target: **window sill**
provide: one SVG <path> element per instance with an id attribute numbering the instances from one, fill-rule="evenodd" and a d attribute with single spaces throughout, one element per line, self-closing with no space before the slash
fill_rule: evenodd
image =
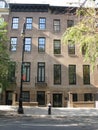
<path id="1" fill-rule="evenodd" d="M 30 83 L 30 81 L 26 82 L 28 81 L 23 81 L 23 84 L 25 84 L 29 85 Z"/>
<path id="2" fill-rule="evenodd" d="M 53 33 L 61 33 L 61 31 L 53 31 Z"/>
<path id="3" fill-rule="evenodd" d="M 71 57 L 77 57 L 77 55 L 75 54 L 67 54 Z"/>
<path id="4" fill-rule="evenodd" d="M 63 56 L 60 54 L 54 54 L 54 56 L 59 57 Z"/>
<path id="5" fill-rule="evenodd" d="M 37 52 L 40 54 L 45 54 L 45 52 Z"/>
<path id="6" fill-rule="evenodd" d="M 31 54 L 31 51 L 24 51 L 24 54 Z"/>

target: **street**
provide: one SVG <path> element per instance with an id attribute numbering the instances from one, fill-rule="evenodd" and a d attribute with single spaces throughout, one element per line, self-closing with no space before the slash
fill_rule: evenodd
<path id="1" fill-rule="evenodd" d="M 0 119 L 0 130 L 23 130 L 21 129 L 26 130 L 44 130 L 42 129 L 47 130 L 87 130 L 91 129 L 94 130 L 98 130 L 98 117 L 96 116 L 90 117 L 84 116 L 86 117 L 78 117 L 80 116 L 76 117 L 77 116 L 73 117 L 67 117 L 61 118 L 63 117 L 58 118 L 50 116 L 44 117 L 28 117 L 24 116 L 20 115 L 22 116 L 1 116 Z"/>

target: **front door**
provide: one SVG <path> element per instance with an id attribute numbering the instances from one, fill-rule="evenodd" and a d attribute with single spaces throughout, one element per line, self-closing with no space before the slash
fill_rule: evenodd
<path id="1" fill-rule="evenodd" d="M 62 107 L 62 94 L 53 94 L 53 107 Z"/>
<path id="2" fill-rule="evenodd" d="M 45 105 L 45 92 L 43 91 L 37 91 L 37 99 L 38 105 Z"/>
<path id="3" fill-rule="evenodd" d="M 6 105 L 12 105 L 12 96 L 13 92 L 11 91 L 6 91 Z"/>

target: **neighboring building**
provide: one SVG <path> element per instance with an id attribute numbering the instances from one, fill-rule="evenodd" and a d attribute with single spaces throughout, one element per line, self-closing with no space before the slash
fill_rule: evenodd
<path id="1" fill-rule="evenodd" d="M 0 0 L 0 16 L 4 15 L 8 15 L 9 13 L 8 5 L 6 1 L 4 0 Z"/>
<path id="2" fill-rule="evenodd" d="M 98 90 L 97 85 L 98 87 L 98 82 L 97 78 L 98 72 L 98 65 L 95 69 L 94 74 L 91 70 L 90 64 L 83 62 L 84 56 L 83 58 L 84 50 L 82 55 L 79 51 L 79 45 L 72 45 L 70 40 L 68 46 L 61 42 L 61 38 L 67 27 L 73 26 L 78 20 L 74 13 L 76 9 L 71 7 L 51 6 L 47 4 L 9 4 L 9 8 L 8 27 L 8 35 L 10 40 L 9 45 L 10 56 L 12 60 L 16 63 L 16 69 L 12 66 L 13 69 L 11 77 L 12 84 L 11 88 L 7 89 L 4 98 L 5 104 L 9 105 L 11 104 L 16 105 L 19 100 L 20 87 L 21 75 L 21 63 L 22 57 L 23 41 L 24 43 L 24 54 L 23 79 L 23 105 L 36 105 L 38 101 L 38 106 L 45 106 L 51 101 L 53 107 L 69 107 L 67 106 L 76 107 L 95 107 L 95 95 Z M 21 30 L 23 29 L 24 17 L 26 21 L 24 41 L 21 35 Z"/>

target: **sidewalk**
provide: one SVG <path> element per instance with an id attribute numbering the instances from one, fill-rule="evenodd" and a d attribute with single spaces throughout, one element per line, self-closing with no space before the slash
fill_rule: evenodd
<path id="1" fill-rule="evenodd" d="M 20 115 L 25 116 L 44 117 L 48 116 L 63 117 L 79 116 L 98 116 L 98 109 L 96 108 L 54 108 L 52 107 L 51 111 L 51 115 L 48 115 L 48 108 L 46 107 L 33 107 L 25 106 L 23 107 L 24 111 L 24 114 L 19 114 L 17 113 L 18 107 L 14 106 L 12 106 L 0 105 L 0 115 L 7 115 L 22 116 Z"/>

